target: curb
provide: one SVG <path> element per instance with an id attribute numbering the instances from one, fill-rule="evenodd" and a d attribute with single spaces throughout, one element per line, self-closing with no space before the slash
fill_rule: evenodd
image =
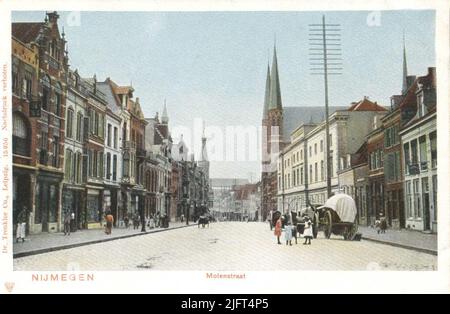
<path id="1" fill-rule="evenodd" d="M 412 250 L 428 254 L 437 256 L 438 254 L 437 250 L 435 250 L 423 248 L 416 247 L 388 241 L 375 239 L 367 237 L 362 236 L 362 239 L 382 244 L 390 245 L 396 247 Z"/>
<path id="2" fill-rule="evenodd" d="M 54 247 L 40 249 L 17 253 L 13 253 L 13 259 L 23 257 L 34 255 L 42 254 L 51 252 L 79 247 L 89 245 L 105 242 L 128 238 L 156 233 L 184 228 L 195 226 L 198 226 L 195 224 L 186 225 L 177 227 L 169 228 L 165 228 L 153 231 L 149 231 L 131 234 L 111 238 L 107 238 L 89 241 L 70 244 Z"/>

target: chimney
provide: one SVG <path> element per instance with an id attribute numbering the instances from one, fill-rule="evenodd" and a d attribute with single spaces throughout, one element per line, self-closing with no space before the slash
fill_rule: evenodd
<path id="1" fill-rule="evenodd" d="M 59 17 L 59 16 L 56 11 L 54 11 L 50 13 L 47 13 L 48 18 L 50 23 L 52 24 L 56 24 Z"/>
<path id="2" fill-rule="evenodd" d="M 407 89 L 409 89 L 412 85 L 416 79 L 416 76 L 414 75 L 409 75 L 409 77 L 408 75 L 406 79 L 407 83 Z"/>
<path id="3" fill-rule="evenodd" d="M 428 76 L 429 76 L 432 83 L 432 86 L 435 87 L 436 87 L 436 67 L 429 67 L 428 70 Z"/>

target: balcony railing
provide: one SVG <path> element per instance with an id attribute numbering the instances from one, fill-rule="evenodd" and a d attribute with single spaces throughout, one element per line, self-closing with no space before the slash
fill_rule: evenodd
<path id="1" fill-rule="evenodd" d="M 411 175 L 416 175 L 420 173 L 419 166 L 419 164 L 417 163 L 413 163 L 408 165 L 408 174 Z"/>
<path id="2" fill-rule="evenodd" d="M 437 159 L 433 159 L 431 164 L 433 169 L 437 167 Z"/>
<path id="3" fill-rule="evenodd" d="M 141 148 L 139 148 L 136 150 L 136 154 L 138 158 L 145 158 L 146 156 L 146 150 Z"/>
<path id="4" fill-rule="evenodd" d="M 48 63 L 50 67 L 56 70 L 58 70 L 60 65 L 58 61 L 53 58 L 54 57 L 49 56 L 48 59 Z"/>
<path id="5" fill-rule="evenodd" d="M 420 166 L 421 171 L 425 171 L 428 170 L 428 162 L 424 161 L 426 162 L 422 162 L 421 161 Z"/>
<path id="6" fill-rule="evenodd" d="M 136 143 L 131 141 L 123 141 L 123 149 L 127 149 L 131 150 L 136 149 Z"/>

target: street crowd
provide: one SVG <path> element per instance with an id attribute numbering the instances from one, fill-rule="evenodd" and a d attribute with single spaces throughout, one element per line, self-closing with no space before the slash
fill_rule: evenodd
<path id="1" fill-rule="evenodd" d="M 270 225 L 270 230 L 274 229 L 274 234 L 277 238 L 277 244 L 282 244 L 280 240 L 283 233 L 286 244 L 292 246 L 292 240 L 295 239 L 295 244 L 298 244 L 298 237 L 301 236 L 305 239 L 304 245 L 311 245 L 311 241 L 313 237 L 313 227 L 311 218 L 308 215 L 304 214 L 301 218 L 297 218 L 296 214 L 286 215 L 280 215 L 275 216 L 275 212 L 271 211 L 268 217 L 268 221 Z"/>

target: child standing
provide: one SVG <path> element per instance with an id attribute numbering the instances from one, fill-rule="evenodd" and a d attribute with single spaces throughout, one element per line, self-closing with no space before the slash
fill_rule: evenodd
<path id="1" fill-rule="evenodd" d="M 305 221 L 305 225 L 303 235 L 305 239 L 305 242 L 302 244 L 307 245 L 305 244 L 311 245 L 311 240 L 313 236 L 311 219 L 308 216 Z"/>
<path id="2" fill-rule="evenodd" d="M 288 244 L 292 246 L 292 234 L 293 230 L 291 222 L 288 221 L 285 227 L 285 235 L 286 245 L 288 245 Z"/>
<path id="3" fill-rule="evenodd" d="M 282 231 L 282 218 L 280 217 L 277 221 L 275 227 L 274 234 L 277 238 L 277 244 L 283 244 L 280 242 L 280 238 Z"/>

